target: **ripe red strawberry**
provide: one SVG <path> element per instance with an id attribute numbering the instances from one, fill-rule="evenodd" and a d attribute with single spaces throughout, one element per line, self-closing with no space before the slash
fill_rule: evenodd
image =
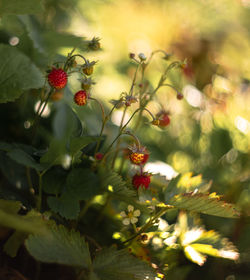
<path id="1" fill-rule="evenodd" d="M 102 159 L 104 155 L 105 154 L 99 152 L 94 155 L 94 156 L 97 161 L 103 160 Z"/>
<path id="2" fill-rule="evenodd" d="M 169 113 L 165 111 L 161 111 L 156 115 L 157 117 L 157 119 L 153 120 L 152 123 L 153 124 L 160 127 L 165 127 L 169 125 L 170 123 Z"/>
<path id="3" fill-rule="evenodd" d="M 75 103 L 80 106 L 84 106 L 87 102 L 87 95 L 86 91 L 82 90 L 79 91 L 75 94 L 74 99 Z"/>
<path id="4" fill-rule="evenodd" d="M 132 183 L 135 188 L 138 189 L 139 189 L 140 185 L 143 189 L 144 186 L 146 189 L 148 188 L 151 181 L 151 175 L 147 173 L 143 173 L 141 174 L 135 174 L 132 179 Z"/>
<path id="5" fill-rule="evenodd" d="M 164 127 L 168 126 L 170 123 L 170 119 L 167 113 L 163 113 L 165 114 L 161 114 L 163 115 L 161 116 L 159 126 Z"/>
<path id="6" fill-rule="evenodd" d="M 59 68 L 52 68 L 52 69 L 48 76 L 48 81 L 51 87 L 52 87 L 56 89 L 61 89 L 65 87 L 67 83 L 67 74 L 63 69 Z"/>

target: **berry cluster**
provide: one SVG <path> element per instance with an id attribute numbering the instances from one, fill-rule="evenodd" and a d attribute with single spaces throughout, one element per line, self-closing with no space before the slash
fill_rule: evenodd
<path id="1" fill-rule="evenodd" d="M 69 75 L 74 72 L 78 72 L 81 76 L 81 89 L 74 94 L 74 102 L 79 106 L 83 106 L 87 104 L 89 100 L 95 100 L 101 106 L 103 120 L 102 129 L 100 135 L 101 137 L 106 123 L 114 109 L 118 109 L 124 107 L 124 114 L 128 107 L 138 102 L 140 107 L 133 113 L 134 114 L 139 111 L 144 111 L 150 114 L 153 119 L 151 123 L 161 128 L 165 128 L 170 125 L 170 121 L 169 112 L 163 109 L 155 116 L 145 107 L 151 99 L 150 95 L 155 95 L 157 90 L 161 87 L 166 86 L 170 87 L 177 92 L 177 99 L 182 99 L 183 95 L 170 84 L 164 84 L 169 70 L 175 67 L 179 67 L 183 68 L 187 65 L 183 62 L 179 62 L 175 61 L 169 64 L 162 76 L 156 89 L 150 93 L 150 88 L 148 82 L 141 79 L 140 83 L 136 84 L 136 73 L 131 87 L 129 92 L 123 92 L 119 99 L 110 101 L 113 106 L 110 114 L 106 115 L 103 106 L 97 99 L 90 97 L 90 91 L 93 84 L 95 84 L 90 76 L 93 74 L 96 62 L 87 60 L 84 56 L 77 54 L 73 55 L 73 50 L 68 56 L 66 61 L 62 67 L 53 67 L 49 72 L 47 79 L 53 93 L 51 97 L 54 101 L 59 100 L 62 96 L 62 90 L 67 84 Z M 147 149 L 141 145 L 137 137 L 130 132 L 125 132 L 124 129 L 127 124 L 124 127 L 122 119 L 118 137 L 113 142 L 104 154 L 99 152 L 100 140 L 97 144 L 94 159 L 98 163 L 106 160 L 106 156 L 109 150 L 121 134 L 128 134 L 134 138 L 136 144 L 128 148 L 129 153 L 128 157 L 131 163 L 140 168 L 139 170 L 132 178 L 132 184 L 137 190 L 141 187 L 147 189 L 151 181 L 151 174 L 143 171 L 143 168 L 149 158 L 149 153 Z M 146 56 L 141 52 L 137 57 L 132 53 L 128 56 L 136 63 L 143 73 L 150 62 L 151 58 L 147 60 Z M 100 49 L 99 38 L 94 38 L 89 43 L 89 47 L 94 50 Z M 76 57 L 83 59 L 84 63 L 81 65 L 76 62 Z M 169 59 L 171 56 L 163 51 L 165 60 Z M 137 87 L 137 92 L 134 93 L 135 87 Z M 116 155 L 113 160 L 113 166 L 116 158 Z M 119 144 L 117 144 L 117 151 L 119 147 Z"/>

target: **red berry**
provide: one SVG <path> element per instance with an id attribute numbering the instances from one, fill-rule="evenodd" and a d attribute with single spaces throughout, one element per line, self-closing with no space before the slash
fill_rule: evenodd
<path id="1" fill-rule="evenodd" d="M 75 103 L 80 106 L 84 106 L 87 102 L 87 95 L 86 91 L 82 90 L 79 91 L 75 94 L 74 99 Z"/>
<path id="2" fill-rule="evenodd" d="M 177 95 L 177 99 L 179 100 L 183 99 L 183 94 L 178 92 Z"/>
<path id="3" fill-rule="evenodd" d="M 170 119 L 167 113 L 164 113 L 161 117 L 160 119 L 159 126 L 165 127 L 169 125 L 170 123 Z"/>
<path id="4" fill-rule="evenodd" d="M 136 189 L 139 189 L 140 185 L 142 188 L 145 187 L 147 189 L 149 186 L 151 179 L 151 175 L 147 173 L 142 173 L 144 174 L 139 175 L 141 174 L 135 174 L 132 179 L 132 183 Z"/>
<path id="5" fill-rule="evenodd" d="M 99 153 L 94 154 L 96 155 L 94 156 L 97 161 L 100 161 L 103 157 L 104 156 L 103 153 L 97 152 Z"/>
<path id="6" fill-rule="evenodd" d="M 59 68 L 52 68 L 52 69 L 48 76 L 48 81 L 51 87 L 52 87 L 56 89 L 61 89 L 65 87 L 67 83 L 67 74 L 63 69 Z"/>

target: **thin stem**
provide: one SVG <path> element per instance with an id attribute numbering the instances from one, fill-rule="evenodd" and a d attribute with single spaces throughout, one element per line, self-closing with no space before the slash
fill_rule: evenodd
<path id="1" fill-rule="evenodd" d="M 169 84 L 162 84 L 162 86 L 165 86 L 170 87 L 176 91 L 178 95 L 180 93 L 173 85 Z"/>
<path id="2" fill-rule="evenodd" d="M 115 161 L 117 157 L 119 152 L 120 142 L 121 142 L 120 139 L 118 141 L 117 140 L 116 151 L 113 158 L 112 163 L 112 170 L 114 167 Z M 121 131 L 123 124 L 126 113 L 128 107 L 126 106 L 124 109 L 122 117 L 119 128 L 119 132 L 121 132 Z"/>
<path id="3" fill-rule="evenodd" d="M 133 95 L 133 90 L 137 76 L 137 74 L 139 67 L 141 64 L 140 62 L 137 66 L 134 76 L 131 86 L 129 93 L 129 95 L 133 96 L 131 95 Z"/>
<path id="4" fill-rule="evenodd" d="M 38 173 L 39 179 L 38 195 L 37 208 L 39 212 L 41 211 L 42 201 L 42 177 L 41 173 Z"/>
<path id="5" fill-rule="evenodd" d="M 67 67 L 70 61 L 71 60 L 75 57 L 79 57 L 83 59 L 85 62 L 86 64 L 87 62 L 87 61 L 84 56 L 80 55 L 81 54 L 77 54 L 72 56 L 71 56 L 67 59 L 65 63 L 64 68 L 63 70 L 66 71 L 67 69 Z"/>
<path id="6" fill-rule="evenodd" d="M 30 192 L 33 193 L 33 188 L 31 176 L 30 171 L 30 167 L 26 167 L 26 175 L 27 179 Z"/>
<path id="7" fill-rule="evenodd" d="M 77 223 L 81 220 L 86 213 L 91 204 L 92 204 L 93 198 L 89 200 L 85 203 L 85 204 L 80 213 L 78 217 L 78 219 Z"/>

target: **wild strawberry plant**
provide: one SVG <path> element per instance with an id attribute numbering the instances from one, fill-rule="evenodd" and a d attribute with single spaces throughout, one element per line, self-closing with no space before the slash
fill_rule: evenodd
<path id="1" fill-rule="evenodd" d="M 158 113 L 153 114 L 150 109 L 150 103 L 158 103 L 158 91 L 164 87 L 171 88 L 175 93 L 178 102 L 183 102 L 183 93 L 169 82 L 169 75 L 186 67 L 186 62 L 176 60 L 163 50 L 154 51 L 148 58 L 142 53 L 136 54 L 130 52 L 129 57 L 134 66 L 134 73 L 127 91 L 123 91 L 117 98 L 110 101 L 111 106 L 102 102 L 92 93 L 95 83 L 92 77 L 98 65 L 95 60 L 90 59 L 87 51 L 78 52 L 75 48 L 66 56 L 54 61 L 44 74 L 17 48 L 1 43 L 0 51 L 6 55 L 0 59 L 4 68 L 3 80 L 13 79 L 13 83 L 1 84 L 0 102 L 4 103 L 26 98 L 23 92 L 28 91 L 29 95 L 34 94 L 37 103 L 35 116 L 31 114 L 25 124 L 27 131 L 27 142 L 7 141 L 0 143 L 1 160 L 6 162 L 5 168 L 8 179 L 15 178 L 17 173 L 21 172 L 24 179 L 14 182 L 18 190 L 24 183 L 29 197 L 23 200 L 22 195 L 12 197 L 6 192 L 1 192 L 0 208 L 0 225 L 8 230 L 3 248 L 6 253 L 13 258 L 22 252 L 24 246 L 32 260 L 38 264 L 35 274 L 38 280 L 41 264 L 49 263 L 70 266 L 72 270 L 71 279 L 105 280 L 110 279 L 174 279 L 173 270 L 189 261 L 201 266 L 209 256 L 234 260 L 239 259 L 239 253 L 233 244 L 214 230 L 207 230 L 201 221 L 200 214 L 216 216 L 227 219 L 239 218 L 240 214 L 235 205 L 225 202 L 217 193 L 208 193 L 212 183 L 204 181 L 200 175 L 180 174 L 169 181 L 165 177 L 145 169 L 145 165 L 150 162 L 151 150 L 143 144 L 147 135 L 139 139 L 137 132 L 148 126 L 156 126 L 163 131 L 173 124 L 168 109 L 161 105 Z M 145 76 L 150 70 L 151 61 L 155 59 L 163 64 L 164 71 L 159 74 L 158 82 L 155 86 Z M 90 112 L 99 117 L 99 131 L 98 135 L 92 133 L 92 127 L 82 127 L 85 120 L 80 114 L 85 111 L 85 116 L 91 116 Z M 109 135 L 112 116 L 118 110 L 123 111 L 114 135 Z M 98 51 L 101 47 L 99 38 L 95 38 L 85 42 L 88 50 Z M 43 116 L 49 106 L 54 107 L 55 116 L 49 119 L 45 130 Z M 79 90 L 72 93 L 69 86 L 76 76 Z M 168 224 L 168 220 L 171 215 L 176 217 L 174 222 Z M 126 113 L 130 117 L 125 120 Z M 164 56 L 159 60 L 159 54 Z"/>

